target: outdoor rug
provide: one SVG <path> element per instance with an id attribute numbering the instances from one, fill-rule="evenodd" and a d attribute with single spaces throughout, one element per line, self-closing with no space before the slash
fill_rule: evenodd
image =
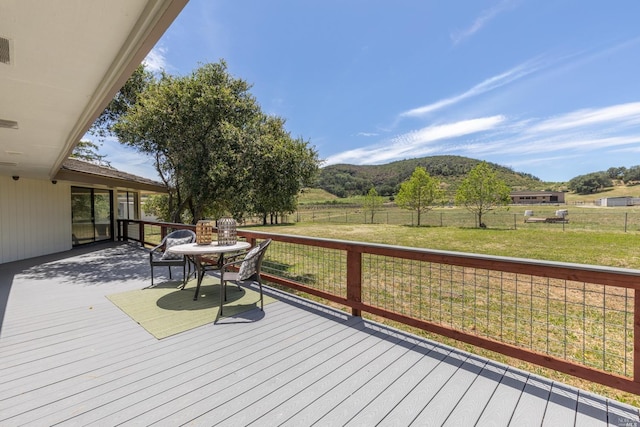
<path id="1" fill-rule="evenodd" d="M 155 337 L 160 339 L 210 323 L 214 322 L 218 316 L 220 299 L 220 288 L 219 279 L 206 275 L 200 289 L 200 294 L 197 301 L 193 300 L 196 284 L 196 280 L 191 280 L 183 291 L 178 289 L 179 282 L 167 282 L 154 287 L 130 291 L 106 296 L 108 299 Z M 240 288 L 230 283 L 227 287 L 227 300 L 224 306 L 224 317 L 233 316 L 252 309 L 259 308 L 259 293 L 244 287 Z M 276 300 L 264 294 L 264 305 Z"/>

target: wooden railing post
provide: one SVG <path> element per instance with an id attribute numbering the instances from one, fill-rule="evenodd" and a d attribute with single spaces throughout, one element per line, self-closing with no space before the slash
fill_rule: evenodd
<path id="1" fill-rule="evenodd" d="M 634 338 L 633 361 L 633 381 L 640 384 L 640 290 L 635 288 L 634 293 L 634 327 L 633 334 Z"/>
<path id="2" fill-rule="evenodd" d="M 139 240 L 141 244 L 144 248 L 145 244 L 144 231 L 144 222 L 140 222 L 138 223 L 139 229 Z"/>
<path id="3" fill-rule="evenodd" d="M 351 250 L 347 250 L 347 300 L 350 301 L 360 303 L 362 302 L 362 289 L 361 285 L 362 277 L 362 253 Z M 352 316 L 361 316 L 361 310 L 352 307 Z"/>

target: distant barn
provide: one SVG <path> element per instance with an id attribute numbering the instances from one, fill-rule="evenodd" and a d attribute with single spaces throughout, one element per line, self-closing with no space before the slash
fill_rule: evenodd
<path id="1" fill-rule="evenodd" d="M 543 204 L 547 203 L 560 204 L 565 204 L 565 196 L 564 192 L 554 191 L 517 191 L 509 193 L 513 204 Z"/>

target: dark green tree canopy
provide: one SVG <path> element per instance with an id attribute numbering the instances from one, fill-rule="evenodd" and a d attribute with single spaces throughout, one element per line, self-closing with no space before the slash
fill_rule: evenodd
<path id="1" fill-rule="evenodd" d="M 117 93 L 91 127 L 89 133 L 101 139 L 113 134 L 113 126 L 118 122 L 119 118 L 123 115 L 136 103 L 138 96 L 146 90 L 149 85 L 154 79 L 153 74 L 145 68 L 144 64 L 140 64 L 121 89 Z"/>
<path id="2" fill-rule="evenodd" d="M 613 184 L 610 177 L 604 172 L 597 172 L 578 176 L 569 181 L 568 185 L 568 189 L 579 194 L 591 194 L 602 190 L 603 188 L 612 186 Z"/>
<path id="3" fill-rule="evenodd" d="M 317 154 L 303 140 L 294 140 L 284 129 L 284 120 L 266 116 L 250 93 L 250 85 L 245 81 L 231 76 L 224 61 L 212 64 L 204 64 L 190 75 L 177 77 L 163 73 L 159 79 L 151 81 L 136 98 L 136 102 L 110 127 L 119 140 L 143 153 L 153 156 L 158 173 L 169 189 L 168 203 L 172 221 L 196 221 L 202 218 L 232 214 L 239 219 L 246 213 L 270 213 L 291 211 L 295 205 L 295 198 L 302 185 L 309 182 L 317 170 L 318 164 Z"/>

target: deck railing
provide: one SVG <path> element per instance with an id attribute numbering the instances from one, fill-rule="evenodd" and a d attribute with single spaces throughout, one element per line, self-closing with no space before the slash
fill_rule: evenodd
<path id="1" fill-rule="evenodd" d="M 238 235 L 252 242 L 269 238 L 274 239 L 263 264 L 263 277 L 271 282 L 349 307 L 355 316 L 367 313 L 435 333 L 512 357 L 625 391 L 640 395 L 640 336 L 640 270 L 636 270 L 442 251 L 238 230 Z M 194 227 L 189 225 L 119 220 L 118 237 L 148 245 L 156 244 L 169 229 Z"/>

